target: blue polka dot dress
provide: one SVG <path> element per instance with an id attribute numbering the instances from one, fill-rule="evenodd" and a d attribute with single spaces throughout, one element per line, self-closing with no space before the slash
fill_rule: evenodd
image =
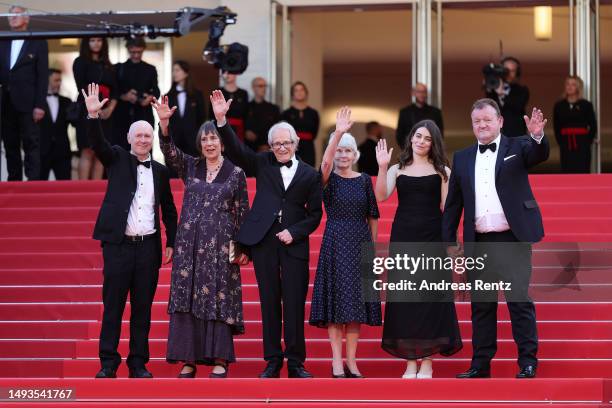
<path id="1" fill-rule="evenodd" d="M 371 233 L 366 217 L 379 218 L 379 212 L 370 177 L 363 173 L 355 178 L 344 178 L 332 172 L 322 194 L 327 216 L 327 220 L 320 252 L 314 285 L 309 323 L 314 326 L 325 327 L 330 323 L 361 323 L 375 326 L 382 325 L 381 302 L 363 302 L 362 285 L 360 271 L 360 260 L 362 243 L 372 241 Z"/>

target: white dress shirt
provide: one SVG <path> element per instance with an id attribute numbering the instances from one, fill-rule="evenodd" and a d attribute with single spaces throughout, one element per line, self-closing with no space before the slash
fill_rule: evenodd
<path id="1" fill-rule="evenodd" d="M 298 165 L 298 161 L 295 156 L 294 154 L 291 159 L 292 163 L 293 163 L 290 168 L 286 166 L 281 166 L 281 170 L 280 168 L 282 178 L 285 190 L 287 189 L 296 173 Z"/>
<path id="2" fill-rule="evenodd" d="M 184 89 L 181 85 L 177 85 L 176 88 L 177 92 L 177 96 L 178 108 L 181 118 L 182 117 L 184 116 L 186 101 L 187 95 Z"/>
<path id="3" fill-rule="evenodd" d="M 155 201 L 152 165 L 148 168 L 142 165 L 138 165 L 136 170 L 137 176 L 137 188 L 129 210 L 126 230 L 125 234 L 130 236 L 143 235 L 148 235 L 156 232 L 155 227 L 155 218 L 154 199 Z M 147 160 L 151 160 L 150 154 Z"/>
<path id="4" fill-rule="evenodd" d="M 47 95 L 47 102 L 51 116 L 52 122 L 55 123 L 57 119 L 59 108 L 59 97 L 56 95 Z"/>
<path id="5" fill-rule="evenodd" d="M 500 135 L 491 143 L 496 143 L 496 148 L 495 153 L 488 149 L 482 154 L 478 149 L 476 153 L 475 172 L 475 228 L 477 233 L 500 232 L 509 230 L 510 228 L 505 215 L 496 189 L 495 178 L 495 167 L 500 145 L 501 135 Z"/>
<path id="6" fill-rule="evenodd" d="M 17 40 L 12 40 L 11 45 L 10 65 L 9 68 L 12 69 L 16 62 L 19 56 L 21 50 L 24 43 L 24 39 L 15 39 Z"/>

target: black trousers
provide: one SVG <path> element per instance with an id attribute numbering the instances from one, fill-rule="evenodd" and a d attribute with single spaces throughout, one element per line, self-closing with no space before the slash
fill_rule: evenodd
<path id="1" fill-rule="evenodd" d="M 304 330 L 304 323 L 305 305 L 309 281 L 308 259 L 299 259 L 289 255 L 286 248 L 275 235 L 283 229 L 276 221 L 262 241 L 251 248 L 251 254 L 253 261 L 259 290 L 262 318 L 264 349 L 264 360 L 269 361 L 276 361 L 281 362 L 285 356 L 288 360 L 288 366 L 294 367 L 303 363 L 306 357 Z M 283 354 L 281 343 L 281 334 L 284 325 L 285 350 Z"/>
<path id="2" fill-rule="evenodd" d="M 473 284 L 476 279 L 492 282 L 496 282 L 500 280 L 511 283 L 511 292 L 504 292 L 511 320 L 512 334 L 518 349 L 518 365 L 522 368 L 528 365 L 537 366 L 538 337 L 537 333 L 535 307 L 528 295 L 528 289 L 531 276 L 531 244 L 518 242 L 511 231 L 476 234 L 475 257 L 486 255 L 485 260 L 485 270 L 482 274 L 469 273 L 468 278 Z M 497 351 L 497 319 L 498 291 L 473 293 L 471 306 L 473 331 L 472 336 L 473 354 L 471 367 L 481 369 L 490 369 L 490 363 Z"/>
<path id="3" fill-rule="evenodd" d="M 49 180 L 50 171 L 53 170 L 56 180 L 71 180 L 71 162 L 72 158 L 69 152 L 62 151 L 54 143 L 48 153 L 43 153 L 41 159 L 41 167 L 40 180 Z"/>
<path id="4" fill-rule="evenodd" d="M 28 180 L 39 180 L 41 163 L 40 152 L 40 132 L 38 124 L 34 123 L 32 111 L 26 112 L 18 112 L 14 107 L 10 97 L 10 93 L 4 92 L 2 96 L 2 116 L 1 120 L 2 124 L 2 138 L 6 154 L 8 177 L 8 181 L 21 181 L 23 178 L 22 164 L 25 166 L 25 174 Z M 22 162 L 22 157 L 21 150 L 23 146 L 24 159 Z"/>
<path id="5" fill-rule="evenodd" d="M 129 354 L 127 360 L 128 367 L 133 368 L 143 367 L 149 360 L 149 352 L 148 339 L 151 321 L 151 308 L 158 280 L 159 270 L 159 247 L 156 237 L 144 241 L 135 243 L 125 241 L 120 244 L 104 243 L 103 250 L 104 267 L 103 296 L 104 311 L 99 344 L 99 356 L 102 367 L 116 369 L 121 362 L 121 357 L 117 350 L 120 338 L 122 318 L 128 293 L 130 294 L 130 302 L 131 308 Z"/>

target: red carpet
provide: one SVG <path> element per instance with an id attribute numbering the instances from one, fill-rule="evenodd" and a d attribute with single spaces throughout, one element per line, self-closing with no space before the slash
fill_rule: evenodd
<path id="1" fill-rule="evenodd" d="M 272 404 L 277 407 L 379 406 L 392 407 L 408 404 L 421 407 L 532 407 L 536 406 L 591 407 L 611 403 L 612 366 L 612 263 L 607 255 L 594 256 L 592 249 L 604 247 L 612 240 L 612 175 L 567 176 L 543 175 L 530 178 L 545 219 L 546 243 L 534 252 L 533 283 L 543 288 L 536 307 L 540 342 L 538 379 L 531 381 L 514 380 L 516 352 L 506 307 L 500 304 L 498 331 L 500 342 L 491 380 L 457 380 L 451 377 L 469 367 L 471 330 L 469 303 L 457 303 L 465 349 L 451 358 L 434 359 L 434 380 L 401 381 L 404 363 L 387 355 L 379 347 L 381 328 L 363 327 L 358 357 L 365 380 L 329 380 L 331 352 L 325 330 L 307 326 L 308 367 L 317 378 L 313 380 L 260 380 L 253 378 L 263 368 L 259 304 L 252 264 L 242 269 L 247 334 L 236 338 L 237 364 L 231 367 L 229 380 L 175 380 L 179 367 L 164 362 L 168 321 L 166 310 L 169 287 L 170 267 L 162 268 L 153 311 L 150 370 L 157 376 L 154 380 L 126 380 L 94 381 L 92 377 L 98 369 L 97 346 L 101 314 L 101 256 L 98 243 L 89 238 L 105 186 L 104 182 L 41 182 L 0 184 L 0 389 L 5 399 L 7 388 L 73 388 L 77 406 L 140 405 L 154 408 L 174 401 L 182 406 L 214 406 L 255 407 Z M 577 265 L 577 280 L 559 291 L 546 293 L 547 286 L 566 264 Z M 380 242 L 387 241 L 396 204 L 395 199 L 381 205 Z M 312 286 L 324 222 L 311 238 L 311 282 Z M 120 351 L 125 356 L 129 336 L 129 304 L 124 319 Z M 182 200 L 182 186 L 178 182 L 173 185 L 177 204 Z M 125 378 L 127 369 L 122 365 L 118 375 Z M 251 199 L 255 190 L 253 180 L 249 180 Z M 202 377 L 207 376 L 206 368 L 199 370 Z"/>

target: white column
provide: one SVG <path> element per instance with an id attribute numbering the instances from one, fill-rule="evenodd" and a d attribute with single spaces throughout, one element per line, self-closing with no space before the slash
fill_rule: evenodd
<path id="1" fill-rule="evenodd" d="M 413 41 L 413 45 L 416 45 L 416 58 L 416 64 L 412 63 L 414 68 L 415 64 L 416 66 L 416 72 L 413 72 L 413 84 L 417 82 L 425 84 L 430 91 L 432 87 L 432 33 L 431 14 L 432 0 L 417 0 L 415 4 L 416 6 L 416 17 L 412 20 L 417 23 L 413 30 L 413 35 L 417 38 Z M 431 103 L 431 91 L 428 95 L 428 103 Z"/>

